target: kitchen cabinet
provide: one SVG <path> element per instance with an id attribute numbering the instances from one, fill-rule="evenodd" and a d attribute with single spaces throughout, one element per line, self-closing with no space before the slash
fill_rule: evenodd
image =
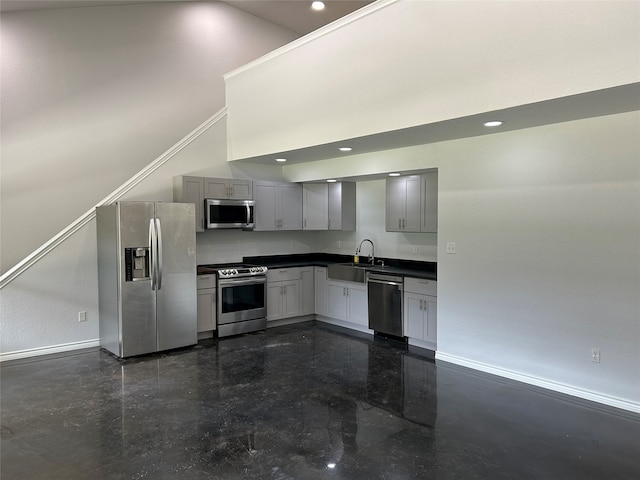
<path id="1" fill-rule="evenodd" d="M 275 269 L 267 271 L 267 321 L 270 321 L 299 316 L 299 301 L 300 293 L 299 268 L 284 268 L 282 269 Z"/>
<path id="2" fill-rule="evenodd" d="M 216 288 L 214 275 L 197 275 L 197 329 L 198 333 L 208 331 L 216 330 Z"/>
<path id="3" fill-rule="evenodd" d="M 303 201 L 302 186 L 299 184 L 262 181 L 255 181 L 253 187 L 253 192 L 255 203 L 255 226 L 254 230 L 259 231 L 294 230 L 302 230 L 302 205 Z"/>
<path id="4" fill-rule="evenodd" d="M 421 183 L 420 175 L 411 175 L 409 176 L 388 178 L 386 184 L 386 231 L 393 232 L 420 232 L 421 211 L 420 207 Z"/>
<path id="5" fill-rule="evenodd" d="M 253 200 L 253 183 L 251 180 L 241 179 L 217 178 L 204 177 L 204 198 L 221 199 L 248 200 Z"/>
<path id="6" fill-rule="evenodd" d="M 437 340 L 437 281 L 406 277 L 404 284 L 404 330 L 407 337 L 427 342 L 435 348 Z"/>
<path id="7" fill-rule="evenodd" d="M 333 318 L 368 327 L 368 308 L 366 284 L 351 282 L 347 282 L 328 280 L 328 316 Z"/>
<path id="8" fill-rule="evenodd" d="M 429 232 L 433 233 L 437 232 L 438 218 L 438 173 L 435 171 L 421 175 L 421 202 L 420 204 L 422 209 L 421 218 L 421 232 Z"/>
<path id="9" fill-rule="evenodd" d="M 178 176 L 173 178 L 173 201 L 180 203 L 195 203 L 196 228 L 196 232 L 205 232 L 204 207 L 204 180 L 202 177 L 184 176 Z"/>
<path id="10" fill-rule="evenodd" d="M 356 225 L 356 184 L 352 182 L 337 182 L 328 184 L 328 230 L 351 231 L 355 231 Z"/>
<path id="11" fill-rule="evenodd" d="M 324 183 L 313 183 L 311 184 L 303 184 L 303 230 L 328 230 L 328 184 Z"/>
<path id="12" fill-rule="evenodd" d="M 314 279 L 315 301 L 315 313 L 319 315 L 328 316 L 328 290 L 327 267 L 314 267 Z"/>
<path id="13" fill-rule="evenodd" d="M 303 230 L 332 230 L 351 231 L 355 230 L 356 220 L 356 184 L 352 182 L 337 182 L 333 183 L 319 183 L 303 184 Z"/>
<path id="14" fill-rule="evenodd" d="M 386 182 L 386 232 L 437 232 L 438 173 L 434 171 L 419 175 L 388 178 Z"/>
<path id="15" fill-rule="evenodd" d="M 299 271 L 299 315 L 310 315 L 315 313 L 315 299 L 314 276 L 314 267 L 302 267 L 298 269 Z"/>

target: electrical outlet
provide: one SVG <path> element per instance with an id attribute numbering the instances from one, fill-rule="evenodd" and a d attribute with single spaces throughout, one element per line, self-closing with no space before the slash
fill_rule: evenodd
<path id="1" fill-rule="evenodd" d="M 446 253 L 449 254 L 455 254 L 456 252 L 456 244 L 453 242 L 448 242 L 446 245 Z"/>
<path id="2" fill-rule="evenodd" d="M 591 349 L 591 354 L 592 362 L 596 363 L 600 363 L 600 349 L 594 348 Z"/>
<path id="3" fill-rule="evenodd" d="M 420 252 L 420 246 L 414 246 L 413 249 L 413 253 L 419 254 Z"/>
<path id="4" fill-rule="evenodd" d="M 85 322 L 86 320 L 86 316 L 87 312 L 85 311 L 79 311 L 78 314 L 78 321 L 81 322 Z"/>

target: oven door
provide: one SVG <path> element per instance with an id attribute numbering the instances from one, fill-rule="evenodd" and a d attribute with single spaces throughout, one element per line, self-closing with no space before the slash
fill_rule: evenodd
<path id="1" fill-rule="evenodd" d="M 220 279 L 218 282 L 218 298 L 217 302 L 218 324 L 226 324 L 266 317 L 266 275 L 257 277 L 230 279 Z"/>

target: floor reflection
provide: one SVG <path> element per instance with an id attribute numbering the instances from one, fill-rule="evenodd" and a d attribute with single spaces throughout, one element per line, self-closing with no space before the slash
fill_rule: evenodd
<path id="1" fill-rule="evenodd" d="M 528 387 L 435 362 L 389 341 L 381 341 L 313 322 L 212 341 L 191 349 L 121 361 L 100 350 L 2 365 L 2 432 L 0 475 L 3 480 L 30 478 L 117 479 L 146 478 L 179 479 L 370 479 L 579 478 L 639 478 L 637 438 L 640 431 L 638 420 L 573 404 Z"/>

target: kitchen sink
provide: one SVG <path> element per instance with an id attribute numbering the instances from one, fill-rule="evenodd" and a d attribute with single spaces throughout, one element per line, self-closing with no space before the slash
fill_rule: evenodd
<path id="1" fill-rule="evenodd" d="M 336 264 L 332 264 L 328 265 L 327 275 L 330 279 L 354 282 L 362 283 L 366 283 L 366 275 L 367 269 L 371 265 L 356 263 L 340 263 Z"/>

